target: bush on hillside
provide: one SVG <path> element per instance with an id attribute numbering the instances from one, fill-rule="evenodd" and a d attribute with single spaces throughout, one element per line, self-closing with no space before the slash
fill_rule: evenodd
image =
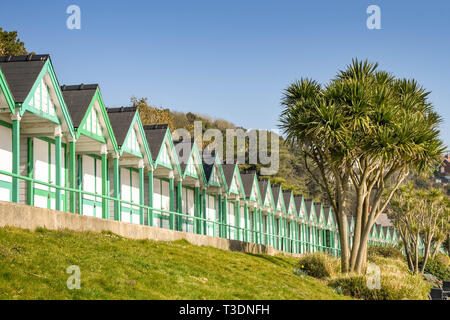
<path id="1" fill-rule="evenodd" d="M 347 275 L 336 278 L 330 281 L 329 285 L 334 288 L 339 293 L 345 294 L 357 299 L 370 300 L 401 300 L 405 299 L 412 300 L 423 300 L 427 298 L 431 286 L 424 281 L 420 275 L 409 275 L 402 277 L 398 277 L 381 274 L 381 284 L 380 289 L 370 289 L 367 283 L 367 276 L 363 275 L 354 275 Z"/>
<path id="2" fill-rule="evenodd" d="M 403 261 L 404 257 L 404 256 L 400 249 L 390 246 L 386 246 L 388 247 L 369 247 L 368 251 L 368 255 L 369 257 L 374 256 L 378 256 L 386 258 L 402 259 Z"/>
<path id="3" fill-rule="evenodd" d="M 389 258 L 373 255 L 368 258 L 369 264 L 374 264 L 380 268 L 380 289 L 370 289 L 367 284 L 367 275 L 350 274 L 346 275 L 340 275 L 330 280 L 328 284 L 338 292 L 358 299 L 373 300 L 400 300 L 404 299 L 415 300 L 421 300 L 426 299 L 432 285 L 425 281 L 421 275 L 414 275 L 410 272 L 406 263 L 402 260 L 394 258 Z"/>
<path id="4" fill-rule="evenodd" d="M 441 253 L 440 252 L 436 255 L 436 259 L 438 259 L 444 264 L 449 267 L 450 267 L 450 258 L 447 254 Z"/>
<path id="5" fill-rule="evenodd" d="M 313 254 L 308 254 L 301 257 L 298 262 L 297 269 L 300 272 L 315 278 L 321 279 L 325 279 L 333 276 L 340 272 L 340 264 L 339 260 L 323 253 L 315 253 Z"/>
<path id="6" fill-rule="evenodd" d="M 450 280 L 450 267 L 446 264 L 444 262 L 442 258 L 438 256 L 434 258 L 429 257 L 425 268 L 425 273 L 428 273 L 433 275 L 439 279 L 442 280 Z M 419 261 L 420 268 L 423 264 L 423 259 L 422 257 Z"/>

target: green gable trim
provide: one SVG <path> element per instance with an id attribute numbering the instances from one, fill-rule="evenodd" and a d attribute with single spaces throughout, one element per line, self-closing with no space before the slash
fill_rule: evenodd
<path id="1" fill-rule="evenodd" d="M 177 158 L 174 144 L 171 135 L 169 128 L 167 128 L 163 142 L 158 153 L 157 160 L 156 158 L 155 164 L 155 168 L 159 165 L 160 165 L 169 169 L 174 169 L 174 165 L 180 176 L 182 176 L 182 172 Z M 165 153 L 170 160 L 170 157 L 166 146 L 166 140 L 170 141 L 169 142 L 169 146 L 172 152 L 172 157 L 171 159 L 175 162 L 173 163 L 169 161 L 168 163 L 161 158 L 164 154 Z"/>
<path id="2" fill-rule="evenodd" d="M 311 207 L 310 217 L 311 217 L 313 218 L 308 220 L 312 223 L 318 224 L 317 218 L 315 210 L 314 202 L 312 202 Z"/>
<path id="3" fill-rule="evenodd" d="M 208 186 L 215 186 L 220 187 L 223 185 L 227 194 L 228 188 L 223 170 L 222 163 L 218 155 L 216 154 L 213 168 L 213 171 L 208 182 Z M 215 169 L 217 168 L 219 171 L 220 177 L 222 182 L 219 181 L 219 178 L 216 174 Z M 217 182 L 213 180 L 213 176 L 217 178 Z"/>
<path id="4" fill-rule="evenodd" d="M 88 117 L 90 116 L 91 112 L 95 112 L 94 108 L 95 102 L 99 102 L 98 103 L 100 107 L 100 111 L 105 123 L 107 132 L 115 153 L 118 154 L 118 147 L 107 113 L 99 88 L 97 88 L 95 93 L 85 114 L 76 133 L 76 139 L 78 139 L 81 134 L 85 135 L 103 143 L 106 143 L 107 137 L 103 131 L 101 136 L 88 130 L 84 129 L 84 127 L 87 122 Z M 99 115 L 96 114 L 97 120 Z"/>
<path id="5" fill-rule="evenodd" d="M 2 120 L 0 120 L 0 125 L 8 128 L 12 129 L 12 124 Z"/>
<path id="6" fill-rule="evenodd" d="M 190 152 L 188 163 L 183 174 L 183 178 L 187 176 L 187 175 L 192 177 L 198 179 L 200 178 L 195 166 L 195 163 L 193 163 L 194 157 L 195 156 L 199 159 L 199 163 L 198 165 L 200 173 L 200 175 L 205 185 L 207 182 L 206 176 L 201 161 L 200 153 L 199 150 L 195 141 L 194 142 L 191 149 L 191 154 Z"/>
<path id="7" fill-rule="evenodd" d="M 276 208 L 275 209 L 276 211 L 281 212 L 285 214 L 286 214 L 286 209 L 284 201 L 283 192 L 281 185 L 280 187 L 278 197 L 278 204 Z M 280 210 L 278 209 L 278 205 L 282 206 L 281 207 Z"/>
<path id="8" fill-rule="evenodd" d="M 230 194 L 232 193 L 237 195 L 242 194 L 242 195 L 245 200 L 245 192 L 241 178 L 238 165 L 236 164 L 234 169 L 233 176 L 233 177 L 231 181 L 230 186 L 228 186 L 228 194 Z M 238 181 L 235 181 L 237 175 L 238 179 Z"/>
<path id="9" fill-rule="evenodd" d="M 12 114 L 14 114 L 15 109 L 15 105 L 14 100 L 5 78 L 3 74 L 0 69 L 0 89 L 3 93 L 5 97 L 7 103 L 10 109 Z"/>
<path id="10" fill-rule="evenodd" d="M 276 210 L 274 201 L 273 192 L 272 192 L 270 180 L 267 180 L 268 186 L 267 185 L 266 195 L 265 199 L 264 206 L 269 207 L 271 207 L 274 211 Z"/>
<path id="11" fill-rule="evenodd" d="M 35 108 L 30 105 L 30 101 L 34 98 L 35 93 L 45 75 L 48 74 L 50 78 L 58 100 L 59 105 L 60 104 L 62 113 L 65 121 L 68 127 L 70 133 L 73 138 L 74 136 L 74 128 L 64 100 L 63 96 L 50 60 L 49 58 L 44 65 L 33 86 L 24 102 L 21 104 L 16 104 L 16 107 L 20 109 L 19 113 L 21 117 L 27 111 L 42 117 L 57 124 L 61 124 L 60 119 L 56 116 L 51 115 Z"/>
<path id="12" fill-rule="evenodd" d="M 136 112 L 132 122 L 125 138 L 124 143 L 120 148 L 119 153 L 121 155 L 125 152 L 132 154 L 138 157 L 143 158 L 145 153 L 148 159 L 151 159 L 150 150 L 149 152 L 148 145 L 146 142 L 145 135 L 141 121 L 140 122 L 139 112 Z M 129 140 L 134 140 L 134 144 L 139 147 L 140 150 L 134 150 L 128 147 Z M 140 145 L 136 135 L 133 135 L 133 132 L 140 134 L 144 145 L 144 150 L 142 150 L 142 146 Z M 137 133 L 134 127 L 136 123 L 138 126 L 138 130 Z"/>
<path id="13" fill-rule="evenodd" d="M 291 205 L 288 211 L 288 214 L 294 216 L 294 217 L 298 215 L 296 215 L 297 209 L 295 204 L 294 195 L 292 191 L 291 190 L 290 197 L 290 203 L 292 206 L 292 208 Z M 291 208 L 295 211 L 292 212 Z"/>

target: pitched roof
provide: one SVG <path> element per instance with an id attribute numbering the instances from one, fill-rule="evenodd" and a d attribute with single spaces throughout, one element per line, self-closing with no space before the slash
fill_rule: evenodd
<path id="1" fill-rule="evenodd" d="M 303 196 L 304 195 L 294 195 L 294 200 L 298 215 L 300 213 L 301 207 Z"/>
<path id="2" fill-rule="evenodd" d="M 80 125 L 86 113 L 93 98 L 98 87 L 98 84 L 89 84 L 87 85 L 82 84 L 78 85 L 73 85 L 69 86 L 65 85 L 61 86 L 61 90 L 74 126 L 74 128 L 78 128 Z"/>
<path id="3" fill-rule="evenodd" d="M 311 217 L 311 213 L 313 205 L 313 201 L 312 199 L 308 199 L 306 200 L 305 201 L 306 212 L 308 219 L 309 221 Z"/>
<path id="4" fill-rule="evenodd" d="M 315 211 L 318 223 L 320 220 L 321 210 L 322 204 L 319 202 L 315 203 L 314 202 Z"/>
<path id="5" fill-rule="evenodd" d="M 231 186 L 231 184 L 233 177 L 236 165 L 234 164 L 223 164 L 222 166 L 225 178 L 228 186 Z"/>
<path id="6" fill-rule="evenodd" d="M 245 194 L 246 198 L 249 198 L 251 195 L 252 190 L 254 181 L 254 178 L 255 172 L 251 173 L 241 174 L 241 178 L 244 189 Z"/>
<path id="7" fill-rule="evenodd" d="M 323 207 L 324 211 L 324 215 L 326 224 L 330 223 L 329 222 L 329 220 L 331 216 L 330 214 L 332 211 L 330 206 L 325 206 Z"/>
<path id="8" fill-rule="evenodd" d="M 275 209 L 276 207 L 277 209 L 279 199 L 279 195 L 281 186 L 279 185 L 272 185 L 271 187 L 274 200 Z"/>
<path id="9" fill-rule="evenodd" d="M 292 191 L 288 190 L 284 190 L 286 191 L 283 191 L 283 197 L 286 208 L 286 210 L 288 210 L 290 206 L 291 197 Z"/>
<path id="10" fill-rule="evenodd" d="M 127 135 L 129 130 L 137 111 L 136 107 L 123 107 L 121 108 L 108 108 L 107 110 L 109 119 L 117 142 L 120 147 L 125 143 L 125 139 Z"/>
<path id="11" fill-rule="evenodd" d="M 16 103 L 23 103 L 30 92 L 47 60 L 49 60 L 51 56 L 47 55 L 33 55 L 11 56 L 0 56 L 0 67 L 8 83 L 10 90 L 14 97 Z"/>
<path id="12" fill-rule="evenodd" d="M 381 228 L 382 226 L 381 225 L 376 223 L 375 225 L 377 233 L 378 236 L 380 233 Z"/>
<path id="13" fill-rule="evenodd" d="M 181 147 L 182 152 L 183 150 L 183 154 L 179 154 L 180 151 L 177 148 L 177 154 L 181 170 L 182 170 L 183 174 L 187 166 L 189 159 L 194 143 L 194 141 L 190 140 L 185 140 L 180 139 L 175 141 L 174 142 L 175 147 Z M 184 153 L 185 148 L 188 152 L 188 154 L 184 154 Z"/>
<path id="14" fill-rule="evenodd" d="M 154 125 L 146 125 L 145 124 L 144 129 L 150 150 L 153 160 L 157 159 L 166 134 L 168 128 L 168 124 L 156 124 Z"/>
<path id="15" fill-rule="evenodd" d="M 214 166 L 215 165 L 211 164 L 202 163 L 204 172 L 205 172 L 205 174 L 207 181 L 209 181 L 211 177 L 213 170 Z"/>
<path id="16" fill-rule="evenodd" d="M 262 199 L 262 203 L 265 203 L 267 194 L 267 189 L 269 184 L 269 180 L 265 179 L 261 179 L 263 180 L 258 180 L 258 183 Z"/>

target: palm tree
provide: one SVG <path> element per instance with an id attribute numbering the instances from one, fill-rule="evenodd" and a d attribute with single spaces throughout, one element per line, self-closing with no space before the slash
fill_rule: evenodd
<path id="1" fill-rule="evenodd" d="M 324 191 L 337 216 L 342 248 L 342 270 L 362 272 L 366 261 L 368 236 L 377 218 L 385 209 L 393 195 L 411 170 L 420 171 L 430 170 L 444 149 L 439 137 L 438 125 L 441 121 L 427 98 L 429 94 L 414 80 L 398 79 L 385 71 L 378 70 L 378 64 L 355 60 L 344 70 L 338 72 L 336 78 L 323 86 L 311 79 L 302 79 L 291 84 L 284 92 L 282 102 L 283 109 L 280 119 L 282 129 L 288 142 L 301 150 L 308 172 Z M 348 212 L 355 216 L 355 229 L 352 249 L 348 247 L 346 217 Z M 356 200 L 354 212 L 349 212 L 348 206 L 350 199 Z M 391 190 L 385 198 L 384 194 L 387 189 Z"/>

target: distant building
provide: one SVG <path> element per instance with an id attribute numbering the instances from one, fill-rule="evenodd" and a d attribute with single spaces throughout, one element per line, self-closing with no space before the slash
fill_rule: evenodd
<path id="1" fill-rule="evenodd" d="M 441 183 L 446 184 L 450 182 L 450 153 L 449 153 L 444 156 L 441 157 L 441 162 L 436 171 L 434 177 L 435 175 L 435 180 L 437 183 Z"/>

